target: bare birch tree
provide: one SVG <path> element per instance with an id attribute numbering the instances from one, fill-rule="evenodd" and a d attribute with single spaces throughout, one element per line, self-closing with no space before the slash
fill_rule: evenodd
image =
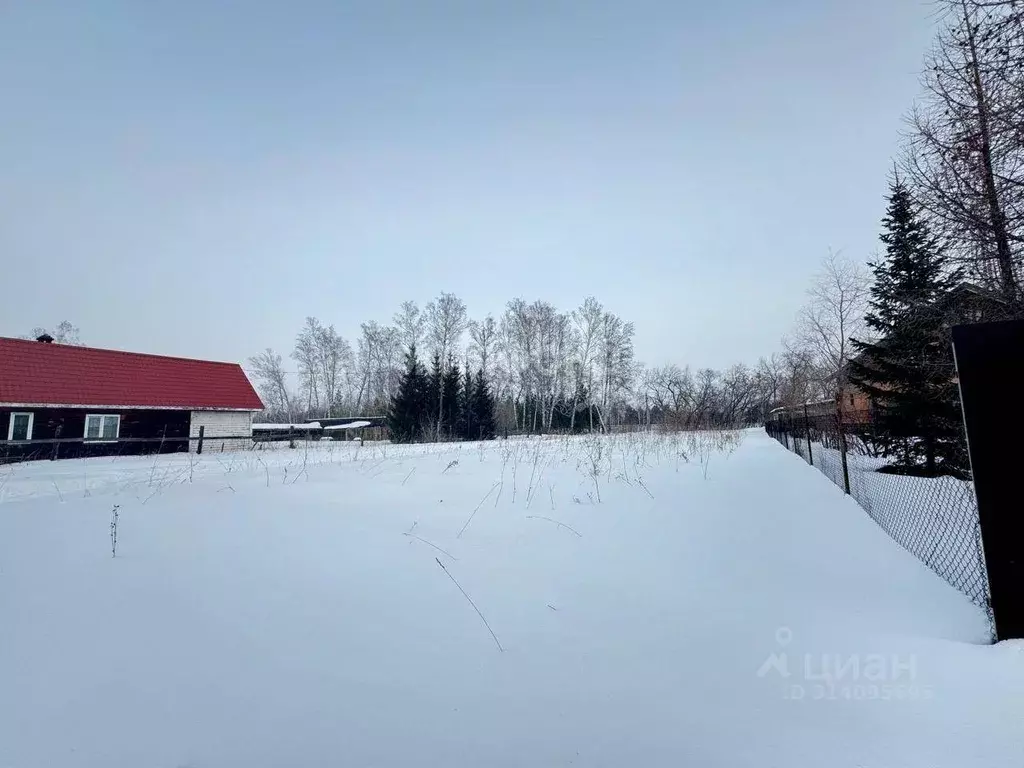
<path id="1" fill-rule="evenodd" d="M 354 367 L 354 358 L 350 344 L 338 334 L 333 325 L 321 326 L 314 332 L 316 358 L 319 366 L 319 378 L 324 399 L 322 406 L 324 416 L 329 417 L 333 408 L 341 402 L 344 388 Z"/>
<path id="2" fill-rule="evenodd" d="M 783 340 L 784 351 L 782 357 L 783 372 L 779 400 L 781 405 L 792 407 L 813 401 L 822 397 L 820 386 L 822 376 L 811 353 L 798 345 L 788 337 Z"/>
<path id="3" fill-rule="evenodd" d="M 530 322 L 534 331 L 535 348 L 533 357 L 528 361 L 532 391 L 533 411 L 531 432 L 548 427 L 548 405 L 555 400 L 558 383 L 556 356 L 558 328 L 558 312 L 550 303 L 539 300 L 528 307 Z"/>
<path id="4" fill-rule="evenodd" d="M 307 317 L 306 322 L 296 339 L 296 346 L 291 355 L 298 365 L 299 382 L 305 396 L 307 416 L 320 410 L 321 394 L 320 378 L 321 374 L 318 356 L 318 338 L 321 328 L 319 321 L 313 317 Z"/>
<path id="5" fill-rule="evenodd" d="M 355 399 L 355 411 L 382 410 L 397 390 L 402 368 L 403 339 L 407 338 L 400 329 L 379 324 L 372 321 L 361 325 L 362 333 L 357 343 L 357 362 L 356 366 L 358 383 Z"/>
<path id="6" fill-rule="evenodd" d="M 572 361 L 577 349 L 577 338 L 572 323 L 571 315 L 567 313 L 557 313 L 553 320 L 554 326 L 551 338 L 551 359 L 553 368 L 552 381 L 552 393 L 548 404 L 545 427 L 551 429 L 554 417 L 555 403 L 565 399 L 565 394 L 573 368 Z"/>
<path id="7" fill-rule="evenodd" d="M 427 337 L 432 353 L 438 355 L 442 361 L 447 361 L 460 346 L 461 339 L 468 325 L 466 307 L 463 301 L 453 294 L 442 292 L 439 298 L 425 307 Z M 444 388 L 439 386 L 438 405 L 438 414 L 443 413 L 444 401 Z M 436 437 L 440 439 L 442 419 L 438 419 Z"/>
<path id="8" fill-rule="evenodd" d="M 512 403 L 514 411 L 516 427 L 527 428 L 527 407 L 534 390 L 532 377 L 534 372 L 532 363 L 535 352 L 536 325 L 528 304 L 520 298 L 509 301 L 501 321 L 501 331 L 508 368 L 508 374 L 512 383 L 513 398 Z"/>
<path id="9" fill-rule="evenodd" d="M 602 319 L 599 343 L 599 363 L 602 377 L 601 386 L 601 406 L 598 412 L 602 428 L 606 431 L 610 427 L 609 419 L 614 401 L 619 392 L 628 387 L 633 370 L 633 346 L 634 324 L 623 320 L 610 312 L 606 312 Z"/>
<path id="10" fill-rule="evenodd" d="M 287 386 L 287 378 L 281 355 L 275 353 L 270 347 L 259 354 L 249 358 L 249 367 L 251 372 L 256 380 L 256 386 L 259 391 L 268 411 L 280 413 L 291 423 L 294 419 L 292 399 Z"/>
<path id="11" fill-rule="evenodd" d="M 572 321 L 576 330 L 577 350 L 577 358 L 574 370 L 576 377 L 574 392 L 573 412 L 571 419 L 571 429 L 575 429 L 575 416 L 577 407 L 576 396 L 583 389 L 587 394 L 587 404 L 590 417 L 590 430 L 594 428 L 593 417 L 594 385 L 594 363 L 597 355 L 604 313 L 602 305 L 593 297 L 587 297 L 581 306 L 572 312 Z"/>
<path id="12" fill-rule="evenodd" d="M 865 268 L 831 252 L 823 263 L 820 271 L 813 279 L 807 293 L 807 302 L 799 311 L 792 341 L 796 346 L 810 354 L 819 373 L 821 391 L 830 396 L 840 394 L 846 385 L 845 376 L 846 365 L 852 352 L 851 337 L 861 338 L 865 334 L 864 316 L 867 309 L 870 284 Z"/>
<path id="13" fill-rule="evenodd" d="M 498 341 L 498 331 L 497 324 L 493 316 L 489 314 L 480 322 L 473 321 L 469 325 L 469 332 L 471 341 L 469 349 L 470 354 L 474 357 L 478 367 L 482 370 L 486 377 L 489 373 L 489 367 L 495 352 Z"/>
<path id="14" fill-rule="evenodd" d="M 774 354 L 768 357 L 761 357 L 758 362 L 756 373 L 761 404 L 761 418 L 766 420 L 769 410 L 781 404 L 781 393 L 785 376 L 785 364 L 779 355 Z"/>
<path id="15" fill-rule="evenodd" d="M 518 406 L 521 395 L 520 380 L 517 374 L 517 365 L 518 349 L 515 331 L 506 310 L 498 324 L 495 351 L 495 363 L 492 375 L 495 386 L 495 394 L 506 414 L 511 411 L 511 419 L 506 418 L 505 423 L 510 422 L 518 428 Z"/>
<path id="16" fill-rule="evenodd" d="M 394 314 L 393 321 L 398 332 L 401 345 L 407 351 L 414 346 L 419 348 L 426 332 L 427 315 L 422 313 L 415 301 L 404 301 L 401 305 L 399 311 Z"/>

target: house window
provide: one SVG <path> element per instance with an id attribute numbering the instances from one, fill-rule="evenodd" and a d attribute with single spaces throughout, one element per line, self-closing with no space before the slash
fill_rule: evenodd
<path id="1" fill-rule="evenodd" d="M 85 436 L 86 440 L 116 440 L 119 435 L 119 431 L 120 415 L 102 415 L 90 414 L 86 416 L 85 427 Z"/>
<path id="2" fill-rule="evenodd" d="M 34 418 L 34 413 L 17 412 L 10 414 L 8 440 L 23 441 L 31 440 Z"/>

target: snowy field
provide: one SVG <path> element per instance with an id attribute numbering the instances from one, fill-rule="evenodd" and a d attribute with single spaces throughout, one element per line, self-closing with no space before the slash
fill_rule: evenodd
<path id="1" fill-rule="evenodd" d="M 903 549 L 826 478 L 759 430 L 740 435 L 522 439 L 478 444 L 410 446 L 333 443 L 241 453 L 44 462 L 0 467 L 0 767 L 177 768 L 291 766 L 773 766 L 786 767 L 1021 766 L 1024 753 L 1024 643 L 990 645 L 984 613 Z M 117 504 L 117 558 L 111 556 L 110 521 Z"/>

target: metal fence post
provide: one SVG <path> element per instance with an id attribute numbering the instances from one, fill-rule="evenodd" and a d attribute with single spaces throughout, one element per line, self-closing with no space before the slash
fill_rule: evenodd
<path id="1" fill-rule="evenodd" d="M 805 402 L 803 407 L 805 419 L 805 433 L 807 444 L 809 465 L 814 466 L 811 442 L 811 436 L 808 409 L 807 403 Z"/>
<path id="2" fill-rule="evenodd" d="M 199 430 L 197 449 L 197 455 L 201 455 L 203 450 L 204 435 L 205 429 L 205 425 L 200 425 Z"/>
<path id="3" fill-rule="evenodd" d="M 57 460 L 59 455 L 59 449 L 60 443 L 57 441 L 59 440 L 62 428 L 62 425 L 58 424 L 55 430 L 54 436 L 55 440 L 53 444 L 53 449 L 51 457 L 51 461 Z"/>
<path id="4" fill-rule="evenodd" d="M 841 399 L 837 406 L 837 423 L 839 440 L 839 444 L 841 455 L 841 463 L 844 485 L 844 490 L 847 495 L 851 494 L 850 487 L 847 452 L 847 446 L 842 409 Z"/>

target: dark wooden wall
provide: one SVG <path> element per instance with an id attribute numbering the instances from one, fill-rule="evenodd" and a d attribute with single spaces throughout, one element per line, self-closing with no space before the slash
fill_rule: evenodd
<path id="1" fill-rule="evenodd" d="M 1 407 L 0 412 L 0 440 L 7 440 L 11 412 L 30 412 L 34 414 L 32 438 L 29 442 L 0 446 L 0 462 L 47 458 L 52 458 L 54 445 L 47 443 L 33 444 L 39 440 L 57 438 L 80 438 L 84 436 L 86 414 L 116 414 L 121 416 L 119 438 L 155 438 L 155 442 L 129 442 L 62 443 L 58 448 L 58 458 L 65 458 L 178 452 L 187 450 L 187 442 L 183 440 L 160 443 L 160 438 L 185 438 L 189 435 L 190 411 L 179 410 L 50 409 Z"/>

